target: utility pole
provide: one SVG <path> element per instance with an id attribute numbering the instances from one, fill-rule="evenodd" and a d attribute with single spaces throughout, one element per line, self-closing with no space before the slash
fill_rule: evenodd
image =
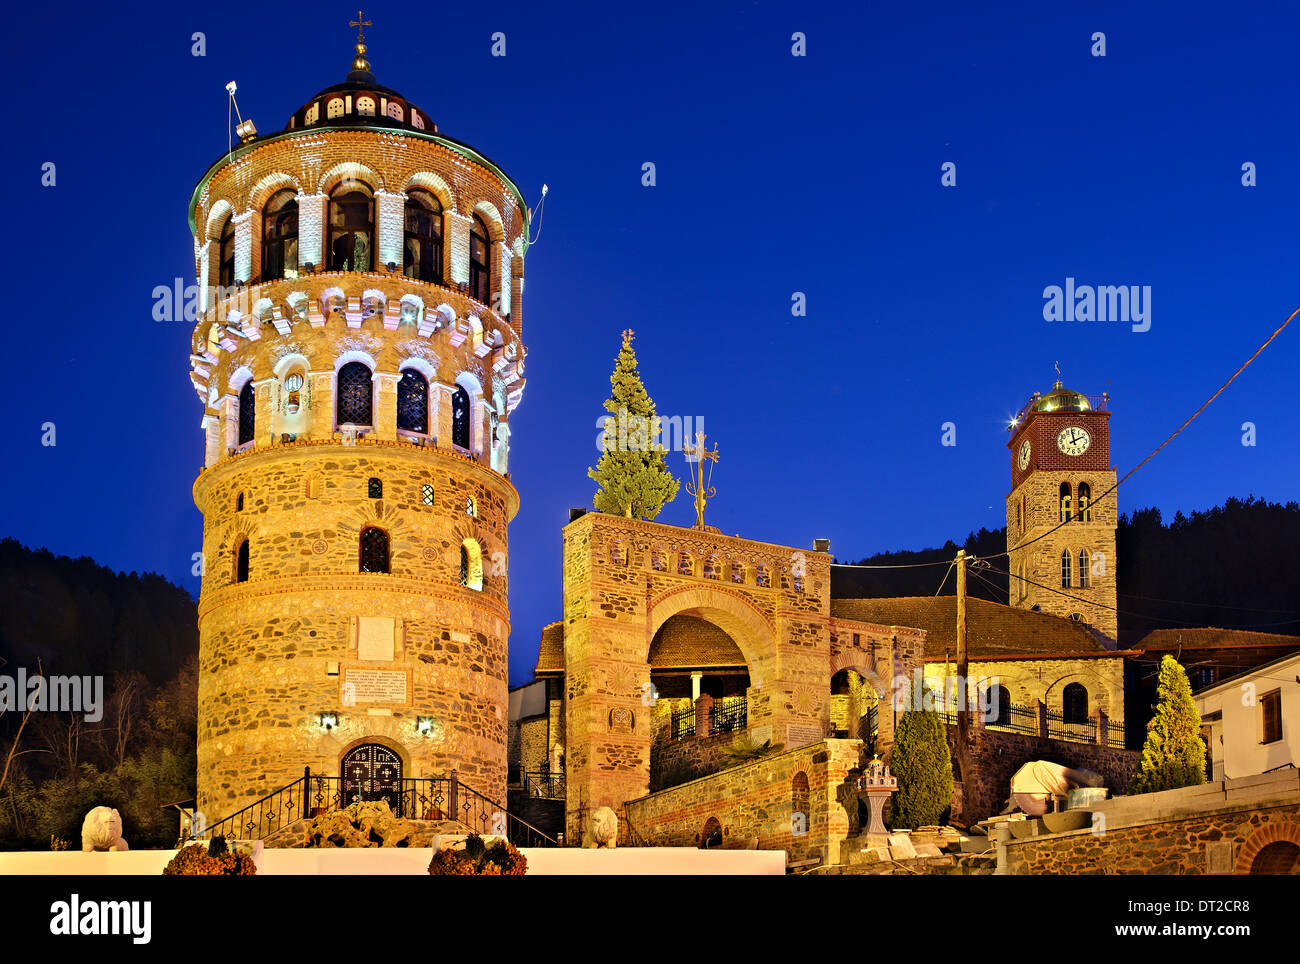
<path id="1" fill-rule="evenodd" d="M 970 727 L 968 672 L 969 668 L 967 638 L 967 625 L 966 552 L 959 549 L 955 562 L 956 570 L 956 625 L 957 670 L 960 687 L 957 696 L 957 740 L 956 753 L 963 789 L 963 800 L 967 799 L 965 790 L 974 785 L 974 776 L 971 772 L 968 743 Z"/>

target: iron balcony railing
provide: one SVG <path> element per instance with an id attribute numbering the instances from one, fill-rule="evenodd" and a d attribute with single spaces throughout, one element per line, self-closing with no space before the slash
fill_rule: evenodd
<path id="1" fill-rule="evenodd" d="M 694 704 L 672 711 L 671 716 L 670 739 L 678 739 L 695 735 L 696 727 Z"/>
<path id="2" fill-rule="evenodd" d="M 745 729 L 747 722 L 747 699 L 743 696 L 715 700 L 712 710 L 711 733 L 716 734 L 733 732 Z"/>
<path id="3" fill-rule="evenodd" d="M 397 816 L 413 819 L 454 821 L 470 832 L 503 836 L 519 847 L 559 847 L 556 840 L 459 780 L 455 770 L 447 777 L 406 778 L 394 787 L 366 788 L 356 781 L 335 776 L 314 775 L 305 767 L 303 777 L 271 793 L 230 816 L 209 826 L 194 826 L 194 839 L 210 839 L 216 836 L 248 840 L 263 839 L 299 819 L 308 818 L 343 809 L 355 802 L 383 800 Z"/>
<path id="4" fill-rule="evenodd" d="M 564 774 L 541 770 L 535 771 L 523 771 L 522 776 L 522 784 L 527 795 L 533 797 L 547 799 L 564 800 L 566 795 Z"/>

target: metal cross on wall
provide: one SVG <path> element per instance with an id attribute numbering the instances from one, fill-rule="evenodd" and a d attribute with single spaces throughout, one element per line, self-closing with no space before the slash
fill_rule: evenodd
<path id="1" fill-rule="evenodd" d="M 712 465 L 710 465 L 708 483 L 704 478 L 704 462 L 716 463 L 719 459 L 717 443 L 711 452 L 706 450 L 704 445 L 706 434 L 697 432 L 695 445 L 684 444 L 683 450 L 688 462 L 695 461 L 696 466 L 686 484 L 688 494 L 693 495 L 697 514 L 696 528 L 705 529 L 704 517 L 707 501 L 716 495 L 716 490 L 711 484 Z"/>

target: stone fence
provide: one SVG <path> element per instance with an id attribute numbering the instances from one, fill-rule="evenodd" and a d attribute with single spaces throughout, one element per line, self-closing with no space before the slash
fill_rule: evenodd
<path id="1" fill-rule="evenodd" d="M 825 863 L 838 862 L 841 842 L 857 828 L 856 779 L 860 772 L 861 740 L 822 740 L 796 749 L 770 754 L 756 761 L 731 768 L 625 803 L 621 820 L 627 843 L 652 846 L 697 846 L 702 839 L 720 832 L 721 846 L 784 850 L 792 860 L 819 858 Z"/>
<path id="2" fill-rule="evenodd" d="M 999 873 L 1023 875 L 1096 873 L 1115 874 L 1203 874 L 1300 873 L 1300 778 L 1294 768 L 1275 773 L 1155 793 L 1118 797 L 1092 807 L 1095 827 L 1070 832 L 1007 840 L 999 844 Z"/>

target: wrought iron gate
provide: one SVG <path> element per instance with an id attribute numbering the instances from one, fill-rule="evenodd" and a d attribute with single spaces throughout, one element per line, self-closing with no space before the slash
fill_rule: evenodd
<path id="1" fill-rule="evenodd" d="M 345 754 L 340 770 L 343 807 L 359 801 L 385 801 L 397 816 L 402 816 L 402 764 L 398 755 L 387 747 L 377 744 L 363 744 Z"/>

